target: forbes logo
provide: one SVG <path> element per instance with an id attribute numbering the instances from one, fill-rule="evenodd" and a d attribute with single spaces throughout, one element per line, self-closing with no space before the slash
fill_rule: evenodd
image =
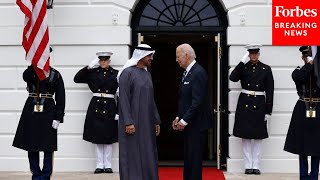
<path id="1" fill-rule="evenodd" d="M 298 6 L 295 7 L 295 9 L 285 9 L 284 6 L 275 6 L 275 16 L 273 17 L 317 17 L 317 9 L 302 9 Z"/>

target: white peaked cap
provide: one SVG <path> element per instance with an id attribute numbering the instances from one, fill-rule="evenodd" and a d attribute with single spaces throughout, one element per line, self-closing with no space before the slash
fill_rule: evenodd
<path id="1" fill-rule="evenodd" d="M 260 44 L 248 44 L 250 45 L 246 45 L 245 47 L 248 51 L 253 50 L 259 50 L 261 46 L 262 48 L 262 45 Z"/>
<path id="2" fill-rule="evenodd" d="M 114 54 L 111 52 L 97 52 L 96 55 L 99 56 L 110 56 Z"/>

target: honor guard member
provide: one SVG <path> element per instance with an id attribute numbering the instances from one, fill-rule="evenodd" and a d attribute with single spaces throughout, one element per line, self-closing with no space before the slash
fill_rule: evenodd
<path id="1" fill-rule="evenodd" d="M 307 46 L 303 46 L 298 49 L 302 52 L 302 60 L 304 61 L 304 65 L 295 69 L 292 74 L 292 78 L 296 85 L 297 93 L 299 97 L 294 108 L 291 119 L 285 143 L 284 150 L 291 153 L 299 155 L 300 180 L 318 180 L 319 167 L 320 147 L 319 138 L 320 140 L 320 110 L 319 112 L 320 104 L 320 90 L 316 83 L 317 79 L 314 68 L 314 62 L 310 56 L 310 48 Z M 311 168 L 310 175 L 308 172 L 308 156 L 311 156 Z"/>
<path id="2" fill-rule="evenodd" d="M 57 150 L 57 129 L 60 123 L 63 123 L 63 120 L 65 108 L 65 92 L 64 83 L 61 74 L 54 68 L 50 67 L 49 76 L 43 80 L 39 80 L 39 79 L 32 64 L 23 72 L 23 79 L 27 84 L 27 90 L 29 94 L 22 112 L 12 146 L 28 151 L 28 155 L 30 167 L 32 174 L 32 180 L 49 180 L 53 170 L 53 152 Z M 41 170 L 39 166 L 39 152 L 44 151 L 43 166 Z M 50 47 L 50 52 L 52 51 Z"/>
<path id="3" fill-rule="evenodd" d="M 118 141 L 118 120 L 116 99 L 115 94 L 118 87 L 117 77 L 118 71 L 114 69 L 110 66 L 110 56 L 114 53 L 108 52 L 99 52 L 95 54 L 99 57 L 94 59 L 89 65 L 83 68 L 75 75 L 74 80 L 75 83 L 84 83 L 88 84 L 89 88 L 93 92 L 93 96 L 88 107 L 84 127 L 83 139 L 96 145 L 96 156 L 97 160 L 95 173 L 113 173 L 112 168 L 112 144 Z"/>
<path id="4" fill-rule="evenodd" d="M 235 116 L 235 120 L 233 134 L 236 137 L 242 138 L 242 144 L 245 170 L 245 174 L 251 174 L 260 175 L 260 155 L 262 139 L 268 138 L 267 125 L 267 121 L 269 121 L 272 112 L 274 89 L 274 81 L 271 68 L 259 60 L 260 52 L 259 52 L 261 45 L 256 44 L 246 45 L 248 52 L 243 57 L 240 62 L 230 74 L 230 80 L 234 82 L 240 81 L 242 89 L 239 97 Z M 249 62 L 247 62 L 247 57 L 251 58 Z"/>

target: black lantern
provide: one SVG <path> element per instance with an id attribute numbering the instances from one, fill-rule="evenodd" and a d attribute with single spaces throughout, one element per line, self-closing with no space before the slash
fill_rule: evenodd
<path id="1" fill-rule="evenodd" d="M 53 0 L 47 0 L 47 9 L 52 9 L 53 7 Z"/>

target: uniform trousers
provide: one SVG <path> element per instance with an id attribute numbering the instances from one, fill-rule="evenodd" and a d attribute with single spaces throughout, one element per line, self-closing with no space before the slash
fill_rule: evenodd
<path id="1" fill-rule="evenodd" d="M 53 168 L 53 152 L 44 152 L 43 165 L 42 171 L 39 166 L 39 152 L 28 152 L 28 156 L 30 167 L 30 169 L 32 173 L 32 180 L 50 180 L 52 174 Z"/>
<path id="2" fill-rule="evenodd" d="M 242 139 L 242 144 L 244 160 L 245 169 L 260 169 L 260 165 L 261 153 L 261 148 L 262 140 L 260 139 Z"/>
<path id="3" fill-rule="evenodd" d="M 299 155 L 299 162 L 300 176 L 300 180 L 318 180 L 319 168 L 319 157 L 311 156 L 311 170 L 309 175 L 308 170 L 308 156 L 304 155 Z"/>
<path id="4" fill-rule="evenodd" d="M 105 168 L 111 168 L 112 152 L 112 144 L 96 144 L 96 153 L 97 163 L 96 168 L 104 169 Z"/>

